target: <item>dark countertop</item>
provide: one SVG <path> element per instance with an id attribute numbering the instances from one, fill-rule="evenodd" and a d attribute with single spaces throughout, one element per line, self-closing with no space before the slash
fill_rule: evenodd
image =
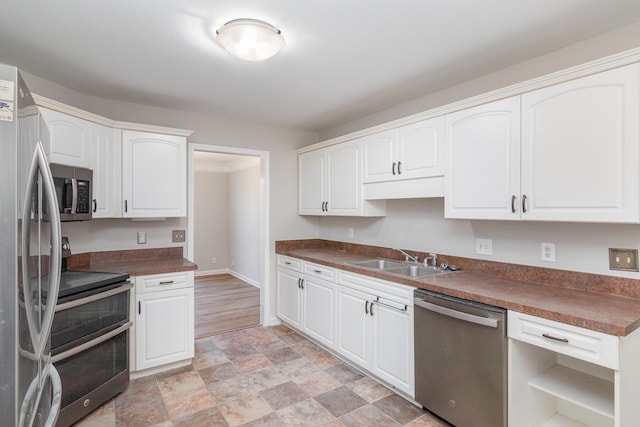
<path id="1" fill-rule="evenodd" d="M 68 269 L 78 271 L 108 272 L 127 273 L 131 276 L 151 275 L 196 270 L 197 265 L 184 258 L 181 247 L 170 248 L 148 249 L 117 251 L 97 252 L 75 255 L 68 259 Z"/>
<path id="2" fill-rule="evenodd" d="M 313 247 L 291 244 L 294 240 L 276 246 L 276 253 L 344 270 L 406 285 L 442 293 L 452 296 L 480 302 L 609 334 L 619 336 L 626 336 L 640 326 L 640 299 L 632 297 L 572 288 L 570 283 L 563 283 L 559 286 L 482 274 L 475 272 L 461 271 L 415 279 L 385 273 L 352 265 L 351 262 L 380 257 L 371 255 L 376 251 L 366 250 L 362 253 L 328 247 Z M 571 276 L 571 272 L 558 271 L 557 277 Z M 589 277 L 583 273 L 575 273 L 583 281 L 588 281 Z M 602 281 L 602 276 L 592 274 L 594 281 Z"/>

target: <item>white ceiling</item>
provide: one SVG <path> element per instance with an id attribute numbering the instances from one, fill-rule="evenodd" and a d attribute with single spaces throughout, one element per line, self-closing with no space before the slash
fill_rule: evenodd
<path id="1" fill-rule="evenodd" d="M 321 131 L 597 35 L 640 20 L 640 0 L 320 0 L 315 2 L 300 0 L 10 0 L 0 9 L 0 61 L 21 67 L 31 73 L 92 96 L 310 130 Z M 211 34 L 228 20 L 244 17 L 264 20 L 281 29 L 287 43 L 282 53 L 263 63 L 243 62 L 223 51 Z"/>

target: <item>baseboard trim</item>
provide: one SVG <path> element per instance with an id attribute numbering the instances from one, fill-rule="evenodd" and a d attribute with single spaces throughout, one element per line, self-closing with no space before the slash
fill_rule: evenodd
<path id="1" fill-rule="evenodd" d="M 209 270 L 199 270 L 194 272 L 194 276 L 196 277 L 214 275 L 227 274 L 231 274 L 231 273 L 230 269 L 226 268 L 225 269 Z"/>
<path id="2" fill-rule="evenodd" d="M 231 270 L 229 270 L 229 274 L 230 274 L 239 279 L 259 289 L 261 289 L 261 287 L 260 283 L 254 280 L 235 271 Z"/>

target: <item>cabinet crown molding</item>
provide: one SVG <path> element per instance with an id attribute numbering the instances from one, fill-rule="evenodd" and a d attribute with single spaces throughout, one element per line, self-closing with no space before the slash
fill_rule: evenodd
<path id="1" fill-rule="evenodd" d="M 37 106 L 49 109 L 95 123 L 101 125 L 118 129 L 157 133 L 186 137 L 190 136 L 194 131 L 176 128 L 153 125 L 134 123 L 114 120 L 89 112 L 80 109 L 45 97 L 37 94 L 32 95 Z"/>
<path id="2" fill-rule="evenodd" d="M 638 62 L 640 62 L 640 47 L 638 47 L 575 66 L 541 76 L 458 101 L 378 125 L 374 126 L 297 149 L 298 154 L 304 153 L 395 128 L 415 123 L 424 120 L 440 116 L 483 104 L 518 95 L 548 86 L 568 81 Z"/>

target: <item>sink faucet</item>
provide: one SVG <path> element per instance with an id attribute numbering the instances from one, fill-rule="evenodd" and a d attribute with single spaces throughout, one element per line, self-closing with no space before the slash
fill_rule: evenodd
<path id="1" fill-rule="evenodd" d="M 418 258 L 410 255 L 401 249 L 394 248 L 392 249 L 398 251 L 404 255 L 405 255 L 405 261 L 408 262 L 411 260 L 415 263 L 419 263 Z"/>
<path id="2" fill-rule="evenodd" d="M 428 256 L 425 257 L 423 262 L 425 266 L 428 266 L 428 262 L 429 258 L 432 262 L 432 266 L 434 267 L 437 267 L 437 254 L 435 253 L 429 253 Z"/>

